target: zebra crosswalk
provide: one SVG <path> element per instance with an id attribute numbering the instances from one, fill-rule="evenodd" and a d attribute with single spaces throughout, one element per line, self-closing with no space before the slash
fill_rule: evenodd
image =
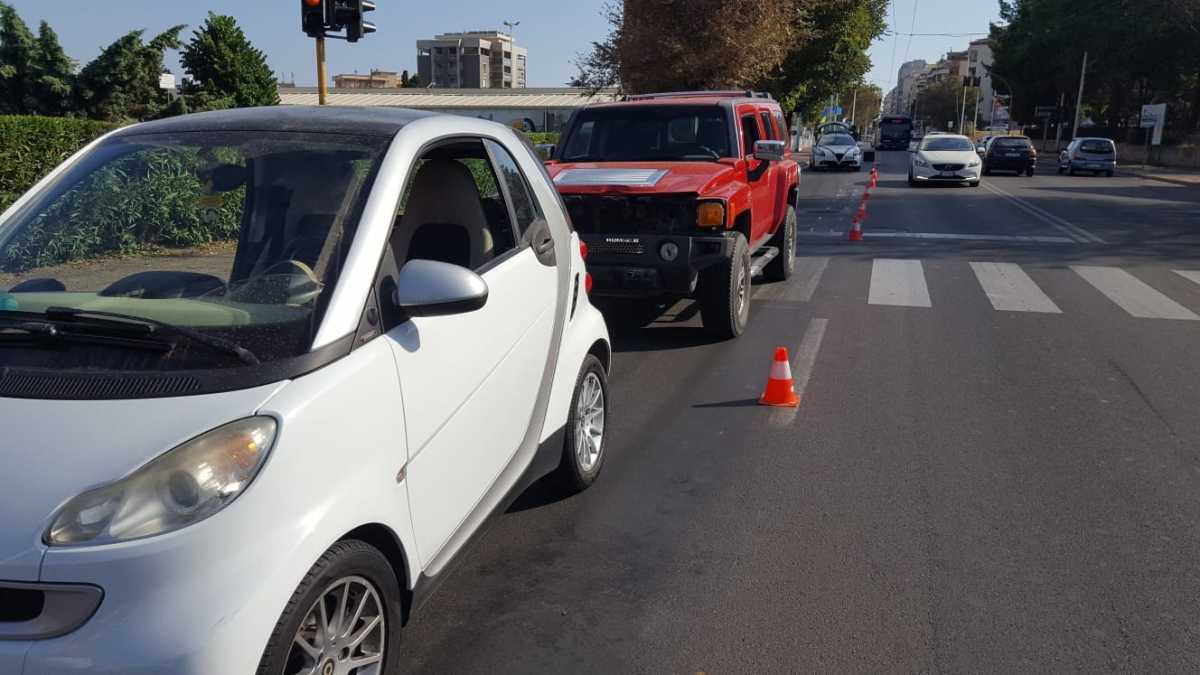
<path id="1" fill-rule="evenodd" d="M 994 311 L 1056 315 L 1068 314 L 1079 307 L 1079 293 L 1093 292 L 1131 317 L 1142 319 L 1162 319 L 1178 321 L 1200 321 L 1200 293 L 1189 290 L 1191 286 L 1171 279 L 1185 279 L 1200 288 L 1200 270 L 1172 269 L 1173 277 L 1162 272 L 1149 275 L 1165 287 L 1157 288 L 1128 270 L 1118 266 L 1074 265 L 1068 267 L 1071 274 L 1086 283 L 1060 293 L 1058 300 L 1034 276 L 1046 277 L 1046 271 L 1031 273 L 1021 265 L 1014 262 L 966 261 L 982 297 Z M 940 294 L 930 292 L 931 279 L 927 277 L 925 261 L 915 259 L 877 258 L 870 261 L 867 305 L 936 309 L 934 300 Z M 820 298 L 822 280 L 828 277 L 827 268 L 837 268 L 838 259 L 812 256 L 798 258 L 795 275 L 787 284 L 760 286 L 754 296 L 763 300 L 786 300 L 804 302 Z M 958 262 L 938 261 L 939 274 L 932 279 L 939 283 L 951 277 L 961 286 L 962 278 L 945 271 Z M 940 296 L 958 301 L 969 296 L 956 287 Z M 858 265 L 858 260 L 851 259 L 846 264 Z"/>

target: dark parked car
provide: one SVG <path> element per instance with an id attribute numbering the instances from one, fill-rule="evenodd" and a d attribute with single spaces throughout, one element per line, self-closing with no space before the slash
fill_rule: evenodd
<path id="1" fill-rule="evenodd" d="M 1078 171 L 1090 171 L 1094 174 L 1103 173 L 1107 176 L 1112 176 L 1116 167 L 1116 148 L 1112 140 L 1104 138 L 1075 138 L 1060 154 L 1058 166 L 1058 174 L 1068 172 L 1073 176 Z"/>
<path id="2" fill-rule="evenodd" d="M 989 175 L 994 171 L 1015 171 L 1018 175 L 1025 173 L 1030 176 L 1035 175 L 1037 153 L 1028 137 L 1022 136 L 999 136 L 993 138 L 988 144 L 983 154 L 983 175 Z"/>

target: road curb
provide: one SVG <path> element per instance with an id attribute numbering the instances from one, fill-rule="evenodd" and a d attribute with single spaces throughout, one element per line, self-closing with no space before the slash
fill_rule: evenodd
<path id="1" fill-rule="evenodd" d="M 1121 170 L 1118 174 L 1136 177 L 1166 183 L 1188 187 L 1200 187 L 1200 182 L 1194 181 L 1188 181 L 1161 176 L 1162 175 L 1147 174 L 1126 170 Z"/>

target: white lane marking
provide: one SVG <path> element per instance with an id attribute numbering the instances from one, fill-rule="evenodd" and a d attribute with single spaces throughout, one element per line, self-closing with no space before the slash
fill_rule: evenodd
<path id="1" fill-rule="evenodd" d="M 919 260 L 874 259 L 869 292 L 868 304 L 916 307 L 932 307 L 924 275 L 922 264 Z"/>
<path id="2" fill-rule="evenodd" d="M 1132 316 L 1142 318 L 1190 320 L 1200 320 L 1200 316 L 1161 293 L 1121 268 L 1094 266 L 1072 266 L 1072 270 Z"/>
<path id="3" fill-rule="evenodd" d="M 1177 274 L 1195 283 L 1200 284 L 1200 271 L 1192 270 L 1172 270 Z"/>
<path id="4" fill-rule="evenodd" d="M 957 240 L 968 241 L 1072 244 L 1081 243 L 1073 237 L 1040 235 L 1000 235 L 944 233 L 898 232 L 873 232 L 869 230 L 864 230 L 863 235 L 865 239 L 882 238 L 902 238 L 940 240 Z M 799 237 L 844 238 L 848 235 L 843 231 L 808 231 L 798 233 Z"/>
<path id="5" fill-rule="evenodd" d="M 828 319 L 820 318 L 814 318 L 810 322 L 793 358 L 793 383 L 795 392 L 802 402 L 807 386 L 812 374 L 828 323 Z M 799 408 L 775 408 L 770 418 L 771 426 L 780 427 L 789 425 L 797 415 Z"/>
<path id="6" fill-rule="evenodd" d="M 1000 311 L 1053 313 L 1062 313 L 1055 304 L 1024 271 L 1019 265 L 1013 263 L 969 262 L 971 267 L 994 309 Z"/>
<path id="7" fill-rule="evenodd" d="M 831 258 L 826 257 L 797 257 L 793 278 L 783 293 L 783 299 L 790 301 L 806 302 L 810 301 Z"/>
<path id="8" fill-rule="evenodd" d="M 980 183 L 988 190 L 1009 201 L 1019 208 L 1038 218 L 1047 224 L 1073 237 L 1080 243 L 1107 243 L 1105 240 L 1071 223 L 1040 208 L 1021 198 L 1011 194 L 993 185 L 987 181 Z"/>

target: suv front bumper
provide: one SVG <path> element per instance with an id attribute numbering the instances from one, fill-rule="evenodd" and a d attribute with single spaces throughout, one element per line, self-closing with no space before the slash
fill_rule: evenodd
<path id="1" fill-rule="evenodd" d="M 610 234 L 580 234 L 581 238 L 588 246 L 587 268 L 593 279 L 592 296 L 634 297 L 687 296 L 696 291 L 700 272 L 732 256 L 735 232 L 724 231 L 706 235 Z M 668 261 L 663 249 L 667 243 L 672 243 L 679 249 L 674 258 Z"/>

